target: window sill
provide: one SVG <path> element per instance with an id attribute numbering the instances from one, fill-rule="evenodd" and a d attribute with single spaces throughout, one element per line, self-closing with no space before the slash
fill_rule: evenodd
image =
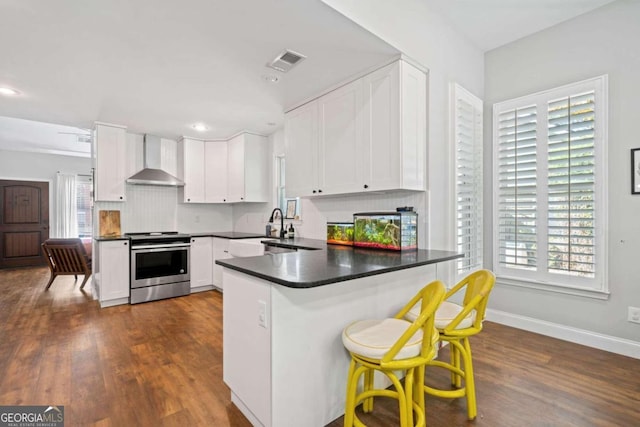
<path id="1" fill-rule="evenodd" d="M 496 278 L 496 283 L 502 285 L 518 287 L 545 291 L 550 292 L 583 297 L 602 300 L 608 300 L 610 293 L 608 290 L 600 290 L 580 288 L 559 284 L 552 284 L 522 280 L 510 277 L 501 276 Z"/>

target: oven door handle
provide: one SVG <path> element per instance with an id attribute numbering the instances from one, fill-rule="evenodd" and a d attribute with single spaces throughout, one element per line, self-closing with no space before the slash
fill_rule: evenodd
<path id="1" fill-rule="evenodd" d="M 182 248 L 180 247 L 186 248 L 190 247 L 190 243 L 178 243 L 174 244 L 152 245 L 132 246 L 131 251 L 144 250 L 147 252 L 154 252 L 170 250 L 174 248 Z"/>

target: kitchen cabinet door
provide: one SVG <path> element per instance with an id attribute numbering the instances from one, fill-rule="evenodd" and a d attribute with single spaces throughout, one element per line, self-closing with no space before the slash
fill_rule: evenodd
<path id="1" fill-rule="evenodd" d="M 227 152 L 228 177 L 227 192 L 227 197 L 230 202 L 239 202 L 244 200 L 245 191 L 244 190 L 245 181 L 244 176 L 244 155 L 245 151 L 243 135 L 239 135 L 228 141 Z"/>
<path id="2" fill-rule="evenodd" d="M 204 171 L 205 159 L 205 152 L 204 141 L 195 139 L 183 138 L 178 144 L 178 177 L 184 181 L 185 185 L 179 189 L 179 195 L 183 203 L 205 203 L 205 175 Z"/>
<path id="3" fill-rule="evenodd" d="M 231 202 L 267 202 L 269 198 L 269 187 L 267 138 L 262 136 L 248 133 L 242 133 L 228 141 L 227 149 L 228 169 L 227 200 Z"/>
<path id="4" fill-rule="evenodd" d="M 286 193 L 287 198 L 311 196 L 318 193 L 318 182 L 317 178 L 318 170 L 318 101 L 315 100 L 287 113 L 285 117 L 285 158 L 286 164 L 285 171 Z"/>
<path id="5" fill-rule="evenodd" d="M 364 190 L 383 190 L 400 188 L 400 88 L 399 63 L 395 63 L 375 71 L 364 77 L 364 112 L 364 140 L 368 149 L 364 153 L 366 157 L 362 178 Z"/>
<path id="6" fill-rule="evenodd" d="M 215 261 L 219 259 L 227 259 L 232 257 L 228 252 L 229 239 L 217 238 L 213 238 L 213 285 L 221 290 L 223 289 L 223 283 L 222 279 L 223 267 L 216 264 L 215 265 Z"/>
<path id="7" fill-rule="evenodd" d="M 95 181 L 95 188 L 94 201 L 111 201 L 122 202 L 126 201 L 125 190 L 128 169 L 126 145 L 127 141 L 126 128 L 109 125 L 97 124 L 94 137 Z"/>
<path id="8" fill-rule="evenodd" d="M 426 134 L 426 74 L 402 60 L 380 69 L 364 77 L 364 141 L 366 157 L 363 173 L 363 183 L 366 191 L 379 191 L 400 189 L 417 190 L 425 190 Z"/>
<path id="9" fill-rule="evenodd" d="M 400 68 L 401 88 L 400 124 L 401 145 L 399 149 L 401 153 L 401 188 L 405 189 L 422 191 L 426 190 L 426 167 L 427 125 L 426 118 L 427 114 L 426 81 L 426 73 L 401 60 L 399 64 Z"/>
<path id="10" fill-rule="evenodd" d="M 192 293 L 196 288 L 210 287 L 213 283 L 213 270 L 212 266 L 213 254 L 213 243 L 211 237 L 191 237 L 190 256 L 190 264 L 191 272 L 190 276 Z"/>
<path id="11" fill-rule="evenodd" d="M 101 241 L 97 243 L 98 249 L 98 287 L 99 300 L 102 307 L 117 304 L 127 303 L 130 291 L 130 260 L 129 241 L 116 240 L 114 241 Z"/>
<path id="12" fill-rule="evenodd" d="M 205 201 L 209 203 L 223 203 L 227 202 L 227 177 L 228 173 L 227 158 L 227 141 L 206 141 L 205 146 Z"/>
<path id="13" fill-rule="evenodd" d="M 362 191 L 362 179 L 363 159 L 367 156 L 363 144 L 363 133 L 361 116 L 363 96 L 363 81 L 359 79 L 323 96 L 318 100 L 319 120 L 318 193 L 324 195 L 349 193 Z"/>

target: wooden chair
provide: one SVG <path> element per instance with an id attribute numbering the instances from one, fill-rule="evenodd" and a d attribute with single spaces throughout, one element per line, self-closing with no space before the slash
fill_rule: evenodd
<path id="1" fill-rule="evenodd" d="M 431 395 L 446 398 L 467 398 L 467 404 L 468 420 L 476 419 L 477 411 L 476 394 L 471 350 L 469 337 L 481 332 L 489 295 L 495 283 L 495 276 L 490 270 L 479 270 L 466 277 L 446 293 L 444 300 L 435 314 L 435 326 L 439 333 L 439 340 L 450 344 L 450 363 L 444 361 L 434 360 L 429 361 L 428 366 L 434 366 L 444 368 L 450 371 L 452 390 L 446 390 L 438 389 L 425 385 L 424 391 Z M 420 306 L 417 305 L 404 316 L 407 320 L 412 321 L 420 315 Z M 464 296 L 461 305 L 451 302 L 450 298 L 464 288 Z"/>
<path id="2" fill-rule="evenodd" d="M 84 275 L 84 279 L 80 287 L 82 290 L 92 273 L 91 266 L 91 258 L 88 256 L 83 243 L 80 238 L 65 238 L 63 239 L 48 239 L 42 245 L 43 251 L 47 260 L 51 275 L 50 279 L 45 290 L 48 290 L 57 276 L 62 275 L 73 275 L 77 281 L 78 274 Z"/>
<path id="3" fill-rule="evenodd" d="M 435 345 L 438 341 L 438 333 L 434 326 L 435 312 L 445 295 L 445 286 L 439 281 L 435 281 L 423 288 L 395 317 L 381 320 L 365 320 L 352 323 L 343 330 L 342 340 L 351 357 L 347 386 L 344 426 L 365 426 L 356 416 L 355 409 L 361 401 L 364 413 L 373 411 L 374 397 L 390 397 L 398 400 L 401 427 L 426 427 L 423 383 L 426 365 L 435 357 Z M 393 389 L 374 389 L 374 371 L 382 372 L 393 384 Z M 420 306 L 417 318 L 412 322 L 402 319 L 414 305 Z M 364 377 L 362 392 L 357 392 L 360 377 Z M 402 372 L 405 376 L 404 383 L 400 382 Z"/>

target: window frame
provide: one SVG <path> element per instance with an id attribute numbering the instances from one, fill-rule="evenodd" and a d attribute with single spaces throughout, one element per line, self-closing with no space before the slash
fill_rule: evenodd
<path id="1" fill-rule="evenodd" d="M 493 269 L 497 276 L 499 283 L 603 299 L 608 298 L 608 257 L 607 242 L 608 217 L 606 192 L 608 181 L 607 165 L 608 105 L 608 76 L 601 76 L 493 104 L 492 153 L 493 163 L 492 186 L 493 201 L 492 216 L 494 223 L 493 244 Z M 594 168 L 595 191 L 594 195 L 595 209 L 595 241 L 594 246 L 597 250 L 595 257 L 595 271 L 594 278 L 588 278 L 549 272 L 547 259 L 548 191 L 548 103 L 559 98 L 576 95 L 593 90 L 595 99 Z M 537 252 L 545 252 L 535 271 L 506 267 L 500 263 L 499 248 L 500 236 L 498 232 L 499 222 L 499 153 L 499 117 L 501 113 L 530 105 L 536 105 L 537 123 L 536 162 L 537 202 Z"/>

